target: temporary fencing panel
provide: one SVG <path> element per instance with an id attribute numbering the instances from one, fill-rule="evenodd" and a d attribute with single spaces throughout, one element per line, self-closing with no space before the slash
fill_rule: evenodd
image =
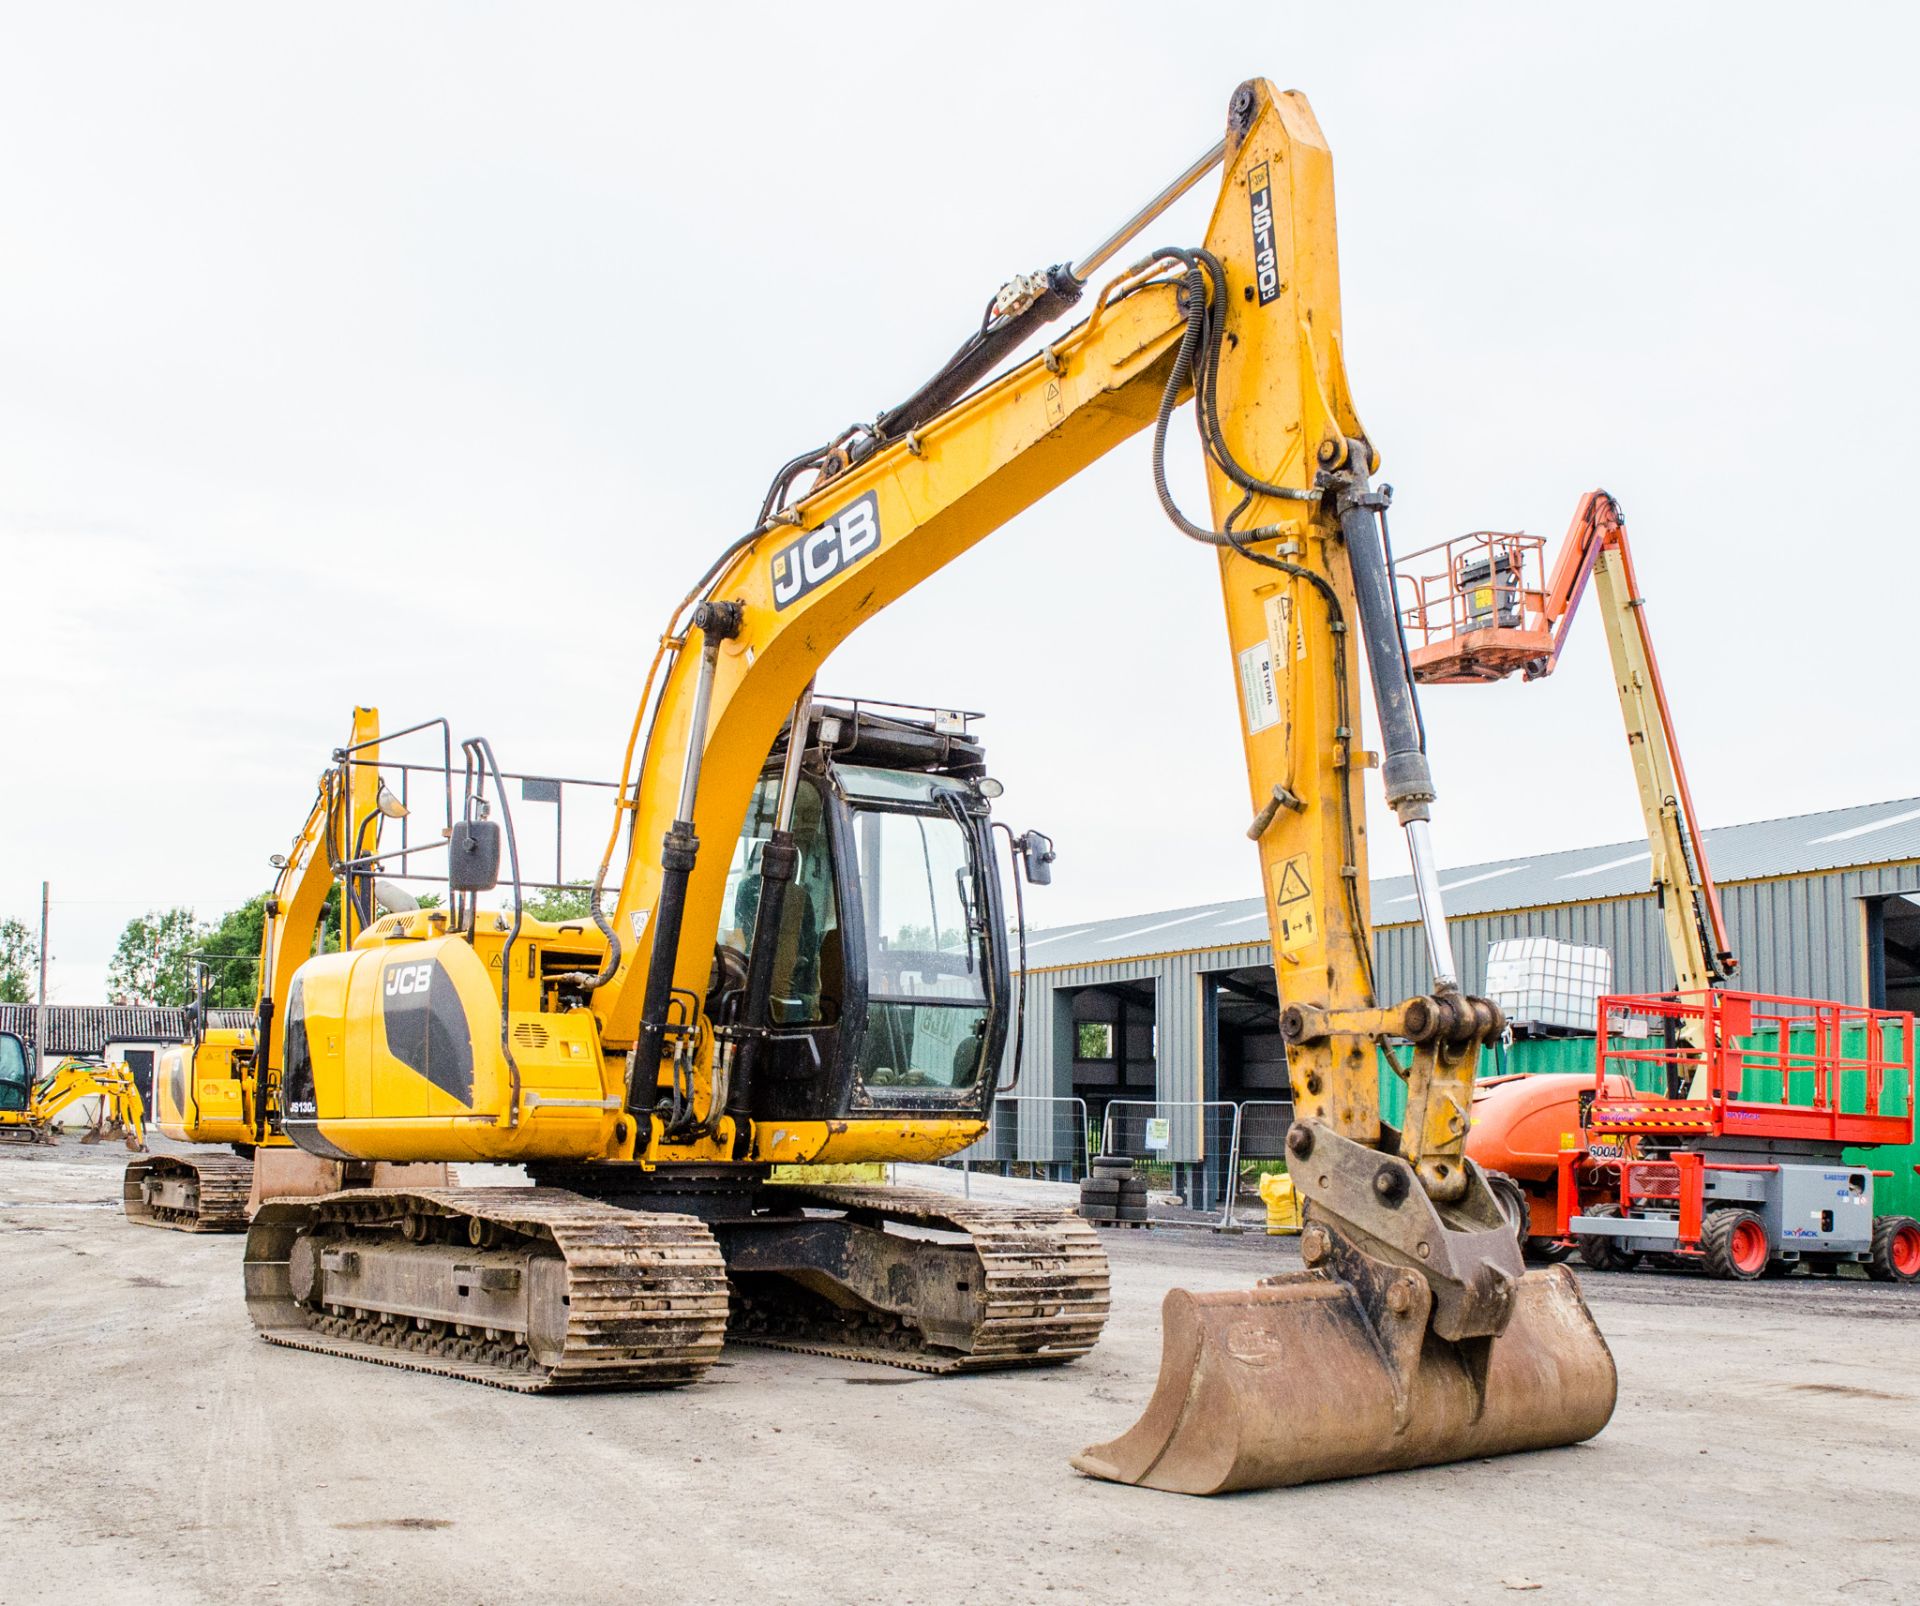
<path id="1" fill-rule="evenodd" d="M 1131 1158 L 1137 1170 L 1168 1169 L 1167 1184 L 1195 1210 L 1211 1210 L 1226 1196 L 1239 1122 L 1239 1106 L 1230 1101 L 1113 1100 L 1107 1105 L 1102 1126 L 1101 1154 Z"/>
<path id="2" fill-rule="evenodd" d="M 1068 1168 L 1070 1180 L 1077 1180 L 1088 1173 L 1091 1136 L 1086 1101 L 1076 1096 L 1056 1097 L 1013 1094 L 996 1099 L 986 1135 L 952 1158 L 952 1163 L 983 1165 L 1004 1163 L 1045 1164 Z"/>
<path id="3" fill-rule="evenodd" d="M 1272 1162 L 1285 1160 L 1285 1136 L 1294 1119 L 1294 1106 L 1291 1100 L 1249 1100 L 1240 1105 L 1231 1175 L 1233 1185 L 1228 1191 L 1222 1222 L 1232 1222 L 1237 1206 L 1249 1202 L 1263 1212 L 1258 1193 L 1258 1176 L 1273 1167 Z"/>

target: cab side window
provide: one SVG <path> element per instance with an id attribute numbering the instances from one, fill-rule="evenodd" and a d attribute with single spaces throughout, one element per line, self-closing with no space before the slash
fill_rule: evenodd
<path id="1" fill-rule="evenodd" d="M 775 1025 L 829 1024 L 838 1019 L 844 997 L 839 914 L 830 841 L 821 796 L 813 780 L 803 778 L 796 798 L 791 830 L 800 859 L 782 905 L 769 1004 Z M 748 956 L 754 937 L 763 882 L 761 867 L 764 850 L 773 830 L 779 789 L 777 775 L 759 781 L 734 852 L 723 897 L 718 943 Z"/>
<path id="2" fill-rule="evenodd" d="M 15 1112 L 24 1111 L 29 1103 L 30 1081 L 26 1056 L 20 1039 L 9 1034 L 0 1034 L 0 1110 Z"/>

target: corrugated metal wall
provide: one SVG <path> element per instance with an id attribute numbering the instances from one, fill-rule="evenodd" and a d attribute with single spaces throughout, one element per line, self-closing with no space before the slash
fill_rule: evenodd
<path id="1" fill-rule="evenodd" d="M 1073 1096 L 1073 1032 L 1068 994 L 1079 988 L 1142 980 L 1155 982 L 1155 1097 L 1170 1103 L 1198 1102 L 1206 1097 L 1201 980 L 1202 972 L 1267 966 L 1271 962 L 1268 944 L 1257 945 L 1038 971 L 1029 979 L 1020 1080 L 1016 1096 L 1028 1102 L 1018 1105 L 1018 1157 L 1023 1160 L 1060 1160 L 1062 1122 L 1042 1101 Z M 1176 1159 L 1199 1153 L 1197 1136 L 1176 1130 L 1172 1135 Z M 1010 1034 L 1001 1082 L 1012 1076 L 1013 1041 Z M 979 1157 L 989 1157 L 989 1145 L 982 1144 Z"/>
<path id="2" fill-rule="evenodd" d="M 1736 985 L 1747 991 L 1865 1002 L 1863 898 L 1920 889 L 1920 866 L 1905 864 L 1737 884 L 1721 889 L 1730 940 L 1741 962 Z M 1633 897 L 1457 920 L 1450 927 L 1463 985 L 1471 992 L 1484 985 L 1487 945 L 1502 938 L 1537 936 L 1608 948 L 1614 956 L 1615 991 L 1657 991 L 1672 983 L 1659 909 L 1650 893 Z M 1376 931 L 1375 946 L 1382 998 L 1406 997 L 1428 985 L 1420 928 L 1404 924 Z"/>
<path id="3" fill-rule="evenodd" d="M 1742 962 L 1737 983 L 1743 990 L 1865 1002 L 1864 898 L 1920 889 L 1920 866 L 1909 863 L 1731 885 L 1721 889 L 1730 939 Z M 1073 1038 L 1062 991 L 1123 981 L 1154 980 L 1157 992 L 1156 1091 L 1164 1101 L 1185 1102 L 1206 1097 L 1201 977 L 1206 972 L 1268 966 L 1271 949 L 1262 944 L 1036 971 L 1029 981 L 1022 1095 L 1037 1099 L 1072 1095 Z M 1547 936 L 1612 951 L 1616 991 L 1657 991 L 1671 984 L 1660 912 L 1651 894 L 1460 919 L 1451 926 L 1456 963 L 1469 992 L 1484 986 L 1487 946 L 1502 937 Z M 1424 991 L 1430 981 L 1418 925 L 1404 924 L 1375 929 L 1377 993 L 1385 1001 Z M 1046 1130 L 1058 1128 L 1041 1106 L 1022 1111 L 1021 1158 L 1051 1158 Z"/>

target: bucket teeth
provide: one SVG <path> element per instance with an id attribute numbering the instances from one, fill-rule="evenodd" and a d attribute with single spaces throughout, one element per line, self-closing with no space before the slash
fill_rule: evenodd
<path id="1" fill-rule="evenodd" d="M 1417 1300 L 1405 1315 L 1418 1342 L 1404 1342 L 1377 1324 L 1351 1285 L 1324 1271 L 1280 1276 L 1250 1291 L 1169 1292 L 1163 1305 L 1164 1347 L 1157 1387 L 1140 1421 L 1123 1436 L 1075 1455 L 1074 1467 L 1092 1477 L 1192 1495 L 1285 1486 L 1577 1443 L 1598 1434 L 1610 1417 L 1617 1393 L 1614 1363 L 1570 1272 L 1559 1267 L 1529 1272 L 1519 1281 L 1510 1322 L 1497 1337 L 1454 1344 L 1432 1337 Z"/>

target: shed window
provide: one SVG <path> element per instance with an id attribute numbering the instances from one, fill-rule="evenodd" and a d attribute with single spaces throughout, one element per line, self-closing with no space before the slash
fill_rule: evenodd
<path id="1" fill-rule="evenodd" d="M 1107 1022 L 1082 1022 L 1077 1024 L 1075 1059 L 1082 1061 L 1112 1061 L 1115 1057 L 1114 1026 Z"/>

